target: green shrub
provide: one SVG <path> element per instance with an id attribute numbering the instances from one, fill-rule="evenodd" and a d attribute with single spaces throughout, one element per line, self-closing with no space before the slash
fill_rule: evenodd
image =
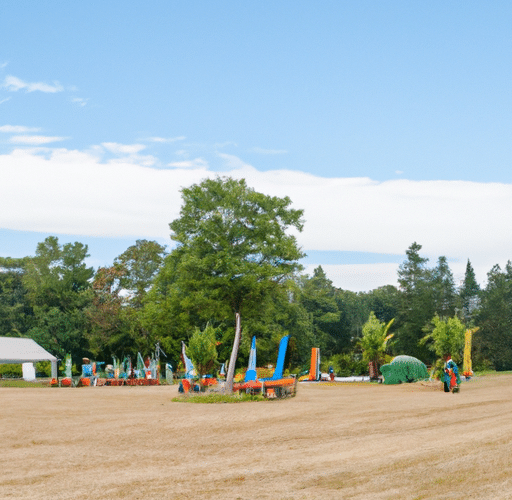
<path id="1" fill-rule="evenodd" d="M 330 365 L 332 366 L 335 374 L 341 377 L 356 376 L 365 374 L 367 371 L 367 364 L 362 359 L 351 353 L 344 354 L 336 354 L 329 358 L 321 361 L 321 372 L 327 372 Z"/>
<path id="2" fill-rule="evenodd" d="M 20 364 L 0 364 L 0 375 L 4 378 L 21 378 L 22 376 L 22 365 Z"/>
<path id="3" fill-rule="evenodd" d="M 196 327 L 191 337 L 186 351 L 192 362 L 200 378 L 205 375 L 214 373 L 214 369 L 217 363 L 218 353 L 217 355 L 215 329 L 208 323 L 203 331 Z"/>
<path id="4" fill-rule="evenodd" d="M 36 363 L 36 376 L 39 377 L 51 377 L 51 362 L 49 361 L 42 361 Z"/>
<path id="5" fill-rule="evenodd" d="M 472 367 L 474 372 L 488 372 L 495 371 L 495 367 L 493 363 L 489 360 L 477 355 L 473 358 L 472 363 Z"/>
<path id="6" fill-rule="evenodd" d="M 81 365 L 79 369 L 76 364 L 72 364 L 72 377 L 79 376 L 82 374 Z M 47 363 L 42 371 L 44 371 L 45 375 L 44 376 L 50 377 L 51 375 L 51 362 L 41 362 L 43 363 Z M 60 364 L 58 368 L 59 377 L 64 377 L 65 375 L 65 368 L 66 368 L 64 363 Z M 39 363 L 36 364 L 39 365 Z M 48 375 L 45 374 L 48 373 Z"/>

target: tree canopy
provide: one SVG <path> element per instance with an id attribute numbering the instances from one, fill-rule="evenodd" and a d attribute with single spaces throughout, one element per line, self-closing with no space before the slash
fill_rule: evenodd
<path id="1" fill-rule="evenodd" d="M 183 203 L 179 218 L 169 224 L 172 231 L 171 238 L 179 244 L 175 251 L 179 257 L 177 274 L 180 284 L 201 299 L 227 302 L 233 312 L 240 312 L 242 305 L 250 299 L 255 300 L 271 286 L 280 283 L 302 267 L 297 262 L 303 255 L 297 244 L 295 236 L 286 232 L 291 226 L 301 232 L 303 210 L 290 209 L 291 201 L 288 197 L 281 198 L 264 195 L 247 186 L 246 181 L 228 178 L 207 179 L 182 191 Z"/>

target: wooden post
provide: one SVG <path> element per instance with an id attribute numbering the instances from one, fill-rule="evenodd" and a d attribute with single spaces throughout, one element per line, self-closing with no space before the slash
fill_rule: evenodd
<path id="1" fill-rule="evenodd" d="M 228 371 L 226 378 L 226 382 L 225 387 L 226 392 L 233 392 L 233 383 L 235 367 L 237 358 L 241 335 L 241 324 L 240 313 L 236 312 L 235 315 L 235 335 L 233 347 L 229 362 Z"/>

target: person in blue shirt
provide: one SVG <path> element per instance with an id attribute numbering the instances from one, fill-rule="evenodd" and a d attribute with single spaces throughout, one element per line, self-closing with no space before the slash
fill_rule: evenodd
<path id="1" fill-rule="evenodd" d="M 447 353 L 444 357 L 445 361 L 443 373 L 444 392 L 448 392 L 452 391 L 454 393 L 459 392 L 459 386 L 461 382 L 457 365 L 452 359 L 451 354 Z"/>

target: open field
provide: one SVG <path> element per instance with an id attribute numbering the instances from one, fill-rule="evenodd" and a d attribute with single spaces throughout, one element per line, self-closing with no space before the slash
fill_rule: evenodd
<path id="1" fill-rule="evenodd" d="M 27 388 L 0 388 L 0 433 L 3 452 L 0 459 L 0 498 L 31 499 L 245 499 L 512 499 L 512 375 L 482 377 L 463 383 L 460 394 L 444 394 L 438 385 L 423 383 L 388 386 L 367 383 L 351 384 L 308 383 L 299 385 L 297 397 L 288 400 L 205 405 L 170 402 L 177 393 L 177 386 L 37 389 Z"/>

